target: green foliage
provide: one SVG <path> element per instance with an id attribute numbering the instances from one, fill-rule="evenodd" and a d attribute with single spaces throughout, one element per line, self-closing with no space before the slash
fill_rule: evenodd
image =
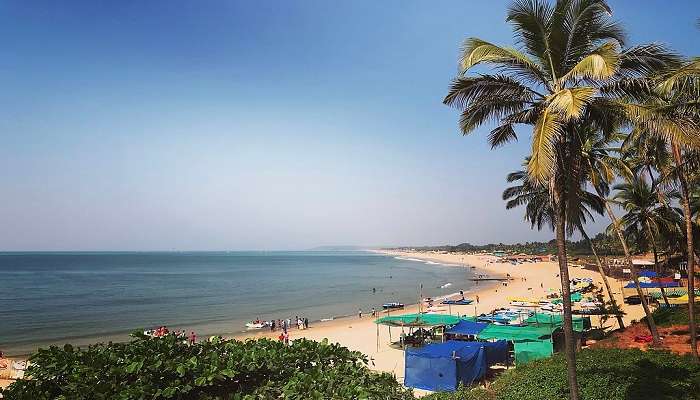
<path id="1" fill-rule="evenodd" d="M 681 306 L 670 308 L 657 308 L 652 314 L 654 320 L 658 326 L 687 325 L 688 325 L 689 321 L 689 316 L 688 309 L 687 305 L 679 305 Z"/>
<path id="2" fill-rule="evenodd" d="M 457 245 L 451 245 L 424 247 L 410 247 L 413 249 L 424 251 L 472 252 L 487 251 L 491 252 L 496 251 L 502 251 L 510 253 L 522 253 L 538 255 L 551 254 L 557 254 L 556 241 L 552 240 L 548 242 L 530 242 L 510 244 L 499 243 L 495 244 L 475 245 L 468 243 L 464 243 Z M 609 255 L 622 255 L 623 251 L 618 238 L 613 236 L 600 233 L 592 239 L 600 255 L 604 256 Z M 567 241 L 567 254 L 574 255 L 591 255 L 592 253 L 588 242 L 582 239 L 578 241 Z M 401 250 L 407 250 L 407 248 L 398 248 Z"/>
<path id="3" fill-rule="evenodd" d="M 582 400 L 634 400 L 638 399 L 671 400 L 691 400 L 700 399 L 700 365 L 692 363 L 690 358 L 677 356 L 666 352 L 612 349 L 597 349 L 581 351 L 577 358 L 577 368 L 580 391 Z M 557 355 L 551 358 L 536 361 L 506 372 L 495 381 L 488 390 L 482 389 L 463 389 L 455 393 L 430 395 L 424 399 L 431 400 L 568 400 L 568 393 L 565 358 L 561 355 Z"/>
<path id="4" fill-rule="evenodd" d="M 136 335 L 130 343 L 101 344 L 78 350 L 70 346 L 42 349 L 31 358 L 32 364 L 27 373 L 33 379 L 17 381 L 2 393 L 6 398 L 19 400 L 152 399 L 211 400 L 215 399 L 238 400 L 267 399 L 413 399 L 412 393 L 402 388 L 390 374 L 371 372 L 366 365 L 366 356 L 335 344 L 296 339 L 290 346 L 268 339 L 252 340 L 244 342 L 233 340 L 218 340 L 200 343 L 190 346 L 172 336 L 156 339 Z"/>

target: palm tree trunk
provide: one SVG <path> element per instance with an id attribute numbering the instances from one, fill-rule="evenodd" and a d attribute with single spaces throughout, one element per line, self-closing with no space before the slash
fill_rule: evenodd
<path id="1" fill-rule="evenodd" d="M 558 260 L 562 293 L 564 322 L 563 327 L 565 339 L 565 356 L 567 363 L 567 373 L 570 395 L 570 400 L 579 400 L 579 393 L 577 380 L 576 365 L 575 340 L 573 329 L 570 284 L 569 274 L 567 262 L 565 230 L 566 228 L 566 212 L 561 177 L 556 177 L 554 185 L 555 227 Z"/>
<path id="2" fill-rule="evenodd" d="M 648 220 L 646 222 L 646 227 L 649 235 L 649 239 L 651 243 L 654 256 L 655 273 L 656 273 L 657 282 L 659 285 L 664 302 L 667 307 L 670 307 L 670 305 L 662 283 L 660 277 L 660 269 L 658 261 L 658 253 L 656 245 L 655 236 Z"/>
<path id="3" fill-rule="evenodd" d="M 618 307 L 615 299 L 612 292 L 606 275 L 603 268 L 602 263 L 599 257 L 594 244 L 581 225 L 579 230 L 584 238 L 589 244 L 594 255 L 599 272 L 601 276 L 608 295 L 610 299 L 612 307 L 621 330 L 625 328 L 622 316 Z"/>
<path id="4" fill-rule="evenodd" d="M 637 293 L 640 299 L 655 346 L 660 344 L 660 339 L 656 325 L 647 302 L 647 300 L 642 291 L 639 283 L 637 271 L 636 271 L 625 239 L 619 226 L 619 223 L 612 209 L 607 201 L 605 201 L 605 207 L 607 212 L 623 248 L 626 261 L 631 272 L 632 279 L 635 285 Z M 598 190 L 598 195 L 604 198 L 600 192 Z"/>
<path id="5" fill-rule="evenodd" d="M 688 257 L 687 263 L 688 283 L 688 296 L 689 328 L 691 343 L 691 350 L 693 358 L 696 362 L 700 362 L 697 346 L 697 337 L 694 308 L 695 304 L 694 281 L 694 248 L 693 237 L 692 216 L 690 208 L 689 195 L 687 180 L 686 174 L 682 167 L 682 156 L 680 146 L 676 143 L 672 141 L 672 151 L 677 169 L 681 188 L 682 203 L 686 228 L 687 251 Z"/>

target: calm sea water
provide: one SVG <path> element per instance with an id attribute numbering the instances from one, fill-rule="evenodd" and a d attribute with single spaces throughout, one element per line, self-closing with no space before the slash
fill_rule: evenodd
<path id="1" fill-rule="evenodd" d="M 387 301 L 417 302 L 419 283 L 424 285 L 424 295 L 438 296 L 469 289 L 472 272 L 467 268 L 425 263 L 366 252 L 214 252 L 162 253 L 0 253 L 0 348 L 11 354 L 31 352 L 39 346 L 69 342 L 83 344 L 101 339 L 124 340 L 132 330 L 161 325 L 197 331 L 201 335 L 242 332 L 245 322 L 256 318 L 271 319 L 305 316 L 311 320 L 355 314 L 359 308 L 367 312 Z M 447 283 L 453 284 L 446 288 L 439 287 Z"/>

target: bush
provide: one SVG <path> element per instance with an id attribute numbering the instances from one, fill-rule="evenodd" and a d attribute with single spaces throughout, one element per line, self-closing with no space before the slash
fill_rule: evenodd
<path id="1" fill-rule="evenodd" d="M 671 400 L 691 400 L 700 399 L 700 366 L 692 363 L 690 357 L 681 357 L 668 352 L 612 349 L 590 349 L 579 352 L 577 360 L 578 379 L 582 400 L 634 400 L 638 399 Z M 484 389 L 463 390 L 452 394 L 437 394 L 425 398 L 431 400 L 568 400 L 568 388 L 565 359 L 561 354 L 551 358 L 530 363 L 508 371 L 495 380 L 488 391 Z"/>
<path id="2" fill-rule="evenodd" d="M 31 379 L 15 382 L 2 392 L 5 398 L 18 400 L 157 399 L 199 400 L 232 399 L 240 400 L 281 398 L 288 399 L 413 399 L 412 392 L 404 390 L 390 374 L 371 372 L 366 365 L 366 356 L 335 344 L 296 339 L 291 346 L 267 339 L 245 341 L 225 340 L 201 343 L 190 346 L 172 336 L 156 339 L 136 335 L 135 339 L 128 343 L 102 344 L 75 349 L 69 345 L 39 350 L 31 359 L 32 364 L 27 372 Z"/>
<path id="3" fill-rule="evenodd" d="M 700 394 L 700 367 L 692 363 L 690 359 L 677 356 L 666 352 L 654 351 L 643 352 L 638 350 L 600 349 L 583 351 L 578 355 L 577 369 L 582 399 L 618 399 L 622 400 L 639 399 L 697 399 Z M 500 378 L 493 386 L 501 400 L 567 399 L 568 389 L 565 362 L 563 355 L 558 355 L 550 359 L 539 361 L 528 366 L 511 371 Z"/>
<path id="4" fill-rule="evenodd" d="M 658 326 L 665 327 L 675 325 L 689 325 L 689 313 L 687 305 L 680 305 L 675 307 L 658 307 L 652 314 L 655 322 Z M 643 321 L 647 321 L 645 317 Z M 663 300 L 661 300 L 661 301 L 663 305 Z"/>

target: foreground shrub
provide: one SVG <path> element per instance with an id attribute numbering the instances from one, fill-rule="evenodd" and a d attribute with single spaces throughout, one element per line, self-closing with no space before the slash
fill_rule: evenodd
<path id="1" fill-rule="evenodd" d="M 681 357 L 667 352 L 611 349 L 589 349 L 579 353 L 577 359 L 577 367 L 581 396 L 582 400 L 638 400 L 693 400 L 700 399 L 700 365 L 693 364 L 689 357 Z M 565 359 L 561 354 L 551 358 L 530 363 L 508 371 L 495 380 L 488 390 L 480 389 L 464 390 L 451 394 L 436 394 L 425 398 L 432 400 L 567 400 L 568 395 Z"/>
<path id="2" fill-rule="evenodd" d="M 245 341 L 225 340 L 188 345 L 172 336 L 152 340 L 138 335 L 131 342 L 92 346 L 75 350 L 70 345 L 39 350 L 31 359 L 32 365 L 27 372 L 31 379 L 15 382 L 2 393 L 7 399 L 34 400 L 171 399 L 187 400 L 212 399 L 385 399 L 394 400 L 413 399 L 412 394 L 401 387 L 391 375 L 372 372 L 367 367 L 367 358 L 361 354 L 335 344 L 305 340 L 296 340 L 289 346 L 267 339 Z"/>

